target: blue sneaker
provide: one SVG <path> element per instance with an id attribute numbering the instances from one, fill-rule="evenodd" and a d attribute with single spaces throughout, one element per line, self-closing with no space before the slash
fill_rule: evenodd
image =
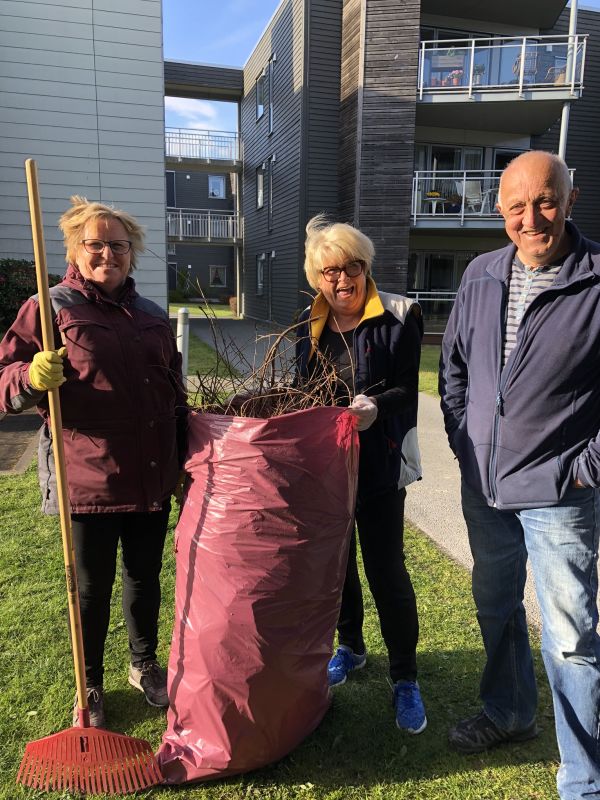
<path id="1" fill-rule="evenodd" d="M 421 696 L 419 687 L 417 682 L 405 680 L 400 680 L 394 685 L 393 692 L 393 698 L 392 702 L 395 709 L 396 720 L 396 724 L 399 729 L 414 735 L 421 733 L 427 727 L 427 720 L 423 703 Z"/>
<path id="2" fill-rule="evenodd" d="M 328 664 L 328 680 L 329 686 L 343 685 L 346 682 L 348 674 L 352 671 L 363 668 L 366 664 L 366 652 L 361 655 L 356 654 L 349 648 L 341 644 Z"/>

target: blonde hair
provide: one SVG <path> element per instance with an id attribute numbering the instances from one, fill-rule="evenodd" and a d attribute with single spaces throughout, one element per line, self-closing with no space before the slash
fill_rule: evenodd
<path id="1" fill-rule="evenodd" d="M 90 220 L 101 219 L 116 219 L 123 225 L 131 242 L 131 269 L 135 269 L 138 255 L 144 250 L 144 229 L 129 213 L 100 202 L 89 201 L 83 196 L 75 195 L 70 198 L 72 206 L 59 218 L 59 228 L 63 234 L 67 263 L 75 263 L 77 247 L 81 242 L 86 225 Z"/>
<path id="2" fill-rule="evenodd" d="M 370 274 L 375 253 L 375 249 L 371 240 L 359 230 L 346 223 L 331 223 L 325 214 L 319 214 L 312 218 L 306 226 L 305 259 L 304 269 L 309 285 L 317 291 L 323 265 L 331 266 L 340 265 L 351 260 L 359 260 L 365 263 L 365 276 Z"/>

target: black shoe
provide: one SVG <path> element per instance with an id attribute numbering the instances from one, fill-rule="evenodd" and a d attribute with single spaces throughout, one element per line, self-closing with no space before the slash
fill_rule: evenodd
<path id="1" fill-rule="evenodd" d="M 535 720 L 529 727 L 516 731 L 504 731 L 497 727 L 493 721 L 483 711 L 476 715 L 461 721 L 449 731 L 449 742 L 462 753 L 468 754 L 481 752 L 506 742 L 522 742 L 536 737 L 539 733 Z"/>
<path id="2" fill-rule="evenodd" d="M 106 728 L 106 718 L 104 708 L 104 700 L 103 687 L 99 685 L 86 688 L 88 706 L 90 723 L 92 727 Z M 78 721 L 79 717 L 77 696 L 76 695 L 73 710 L 73 727 L 78 726 Z"/>
<path id="3" fill-rule="evenodd" d="M 147 702 L 151 705 L 157 707 L 167 707 L 169 703 L 167 691 L 167 676 L 165 671 L 155 660 L 145 662 L 139 667 L 129 664 L 128 682 L 133 686 L 145 694 Z"/>

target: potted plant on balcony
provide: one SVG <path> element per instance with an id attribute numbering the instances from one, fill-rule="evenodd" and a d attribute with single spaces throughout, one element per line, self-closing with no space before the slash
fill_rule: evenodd
<path id="1" fill-rule="evenodd" d="M 476 86 L 482 83 L 482 77 L 485 72 L 485 65 L 480 63 L 473 65 L 473 82 Z"/>
<path id="2" fill-rule="evenodd" d="M 445 213 L 460 213 L 462 204 L 462 199 L 460 195 L 456 194 L 451 194 L 445 202 Z"/>
<path id="3" fill-rule="evenodd" d="M 456 86 L 460 85 L 463 75 L 463 69 L 455 69 L 449 73 L 444 81 L 444 85 L 449 86 Z"/>

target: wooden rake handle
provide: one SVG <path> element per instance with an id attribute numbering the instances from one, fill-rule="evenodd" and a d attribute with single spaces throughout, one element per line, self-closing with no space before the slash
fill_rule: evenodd
<path id="1" fill-rule="evenodd" d="M 89 717 L 86 688 L 84 652 L 77 581 L 71 524 L 69 495 L 64 453 L 62 419 L 58 387 L 48 391 L 54 462 L 56 470 L 61 531 L 68 598 L 71 643 L 74 663 L 79 713 L 79 724 L 83 727 L 89 727 Z M 27 159 L 25 165 L 35 261 L 43 344 L 45 351 L 55 349 L 42 218 L 36 162 L 32 159 Z"/>

